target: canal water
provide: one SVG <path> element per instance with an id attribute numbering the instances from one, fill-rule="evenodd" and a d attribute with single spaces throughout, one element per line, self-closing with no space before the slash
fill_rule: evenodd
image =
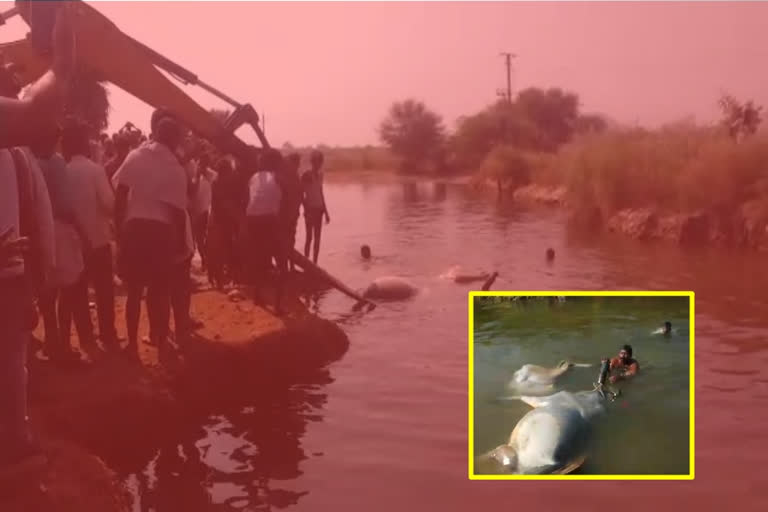
<path id="1" fill-rule="evenodd" d="M 147 461 L 145 471 L 125 478 L 141 497 L 154 496 L 153 503 L 172 503 L 184 496 L 185 510 L 236 510 L 355 511 L 428 510 L 455 511 L 504 506 L 549 510 L 566 505 L 570 511 L 589 511 L 604 503 L 621 502 L 628 510 L 685 506 L 709 510 L 730 506 L 737 495 L 740 510 L 762 510 L 768 499 L 763 460 L 768 438 L 768 279 L 764 255 L 643 243 L 605 235 L 568 232 L 562 212 L 546 208 L 525 208 L 496 201 L 495 196 L 458 184 L 409 181 L 330 181 L 325 190 L 333 222 L 324 228 L 320 264 L 352 286 L 362 287 L 378 276 L 397 275 L 410 279 L 422 291 L 410 301 L 386 304 L 367 314 L 352 314 L 350 300 L 334 291 L 312 297 L 312 306 L 322 316 L 339 321 L 352 342 L 348 353 L 315 379 L 276 395 L 251 397 L 238 413 L 216 414 Z M 692 290 L 696 292 L 696 442 L 695 480 L 679 482 L 484 482 L 468 481 L 468 285 L 459 285 L 438 277 L 453 265 L 499 272 L 496 290 Z M 686 325 L 683 311 L 636 304 L 606 309 L 596 317 L 585 310 L 522 333 L 502 321 L 498 329 L 484 328 L 490 343 L 478 348 L 478 360 L 489 363 L 490 373 L 480 379 L 478 406 L 489 420 L 477 433 L 477 450 L 501 444 L 522 410 L 492 402 L 505 380 L 523 362 L 555 363 L 564 357 L 593 359 L 631 339 L 644 372 L 617 413 L 592 470 L 623 471 L 631 460 L 637 472 L 675 472 L 687 470 L 686 398 L 686 333 L 665 341 L 648 334 L 669 316 L 678 328 Z M 177 452 L 186 454 L 163 481 L 154 478 L 160 458 Z M 594 370 L 576 369 L 566 382 L 573 387 L 586 385 L 597 376 Z M 358 254 L 361 243 L 371 245 L 374 259 L 364 263 Z M 545 261 L 545 250 L 552 247 L 557 255 L 552 265 Z M 171 506 L 145 506 L 135 510 L 176 510 Z"/>

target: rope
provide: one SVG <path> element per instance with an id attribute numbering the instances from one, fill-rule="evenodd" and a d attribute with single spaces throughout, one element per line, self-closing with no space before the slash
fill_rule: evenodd
<path id="1" fill-rule="evenodd" d="M 606 389 L 606 388 L 603 384 L 595 383 L 593 381 L 593 392 L 597 391 L 602 398 L 606 399 L 606 392 L 610 394 L 611 401 L 614 401 L 619 394 L 610 389 Z"/>

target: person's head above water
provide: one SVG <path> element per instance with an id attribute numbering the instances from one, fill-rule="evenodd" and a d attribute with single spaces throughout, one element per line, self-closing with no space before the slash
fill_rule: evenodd
<path id="1" fill-rule="evenodd" d="M 625 364 L 632 359 L 633 350 L 630 344 L 624 344 L 621 349 L 618 356 L 621 361 Z"/>
<path id="2" fill-rule="evenodd" d="M 550 248 L 548 248 L 546 252 L 546 258 L 549 262 L 550 261 L 554 260 L 555 256 L 555 252 L 554 249 Z"/>
<path id="3" fill-rule="evenodd" d="M 371 257 L 371 250 L 369 246 L 367 245 L 362 245 L 360 249 L 361 255 L 363 259 L 369 260 Z"/>
<path id="4" fill-rule="evenodd" d="M 664 325 L 664 328 L 663 333 L 666 334 L 670 334 L 672 330 L 672 326 L 671 322 L 667 321 L 666 321 Z"/>

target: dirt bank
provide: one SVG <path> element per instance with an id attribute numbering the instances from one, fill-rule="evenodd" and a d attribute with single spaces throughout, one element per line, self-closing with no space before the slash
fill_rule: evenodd
<path id="1" fill-rule="evenodd" d="M 632 208 L 620 210 L 606 217 L 596 208 L 592 211 L 572 212 L 572 221 L 582 227 L 593 229 L 603 229 L 639 240 L 661 240 L 686 245 L 695 245 L 744 248 L 753 250 L 768 251 L 768 202 L 757 200 L 747 202 L 735 212 L 731 209 L 714 207 L 710 209 L 686 213 L 665 213 L 652 208 Z M 542 186 L 534 184 L 516 189 L 512 192 L 505 192 L 515 200 L 522 203 L 541 204 L 569 208 L 565 187 Z"/>
<path id="2" fill-rule="evenodd" d="M 254 306 L 252 300 L 233 298 L 216 291 L 200 289 L 193 296 L 193 315 L 204 324 L 178 362 L 159 365 L 155 348 L 145 345 L 141 347 L 141 365 L 115 356 L 100 358 L 85 369 L 62 369 L 44 361 L 33 360 L 30 369 L 31 418 L 50 460 L 49 469 L 34 482 L 27 480 L 6 485 L 0 492 L 0 511 L 44 511 L 107 512 L 129 510 L 131 499 L 109 466 L 141 469 L 141 464 L 151 458 L 159 446 L 186 429 L 213 407 L 225 407 L 227 403 L 240 404 L 252 394 L 284 389 L 341 357 L 348 348 L 348 340 L 339 327 L 308 313 L 298 298 L 305 288 L 297 277 L 290 287 L 287 317 L 277 319 L 268 309 Z M 118 333 L 124 334 L 123 309 L 124 297 L 118 297 Z"/>
<path id="3" fill-rule="evenodd" d="M 756 214 L 745 207 L 738 214 L 722 214 L 715 211 L 703 211 L 681 214 L 662 214 L 652 209 L 629 209 L 621 210 L 607 220 L 607 230 L 642 240 L 662 240 L 685 245 L 736 247 L 762 251 L 768 250 L 768 235 L 766 218 L 760 211 Z"/>

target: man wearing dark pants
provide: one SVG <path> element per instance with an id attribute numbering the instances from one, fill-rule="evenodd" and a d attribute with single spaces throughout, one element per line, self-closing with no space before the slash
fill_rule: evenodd
<path id="1" fill-rule="evenodd" d="M 111 243 L 111 223 L 114 212 L 114 194 L 103 167 L 91 160 L 88 128 L 84 123 L 72 121 L 66 124 L 62 136 L 62 149 L 68 164 L 69 175 L 73 181 L 73 191 L 78 218 L 83 219 L 85 278 L 84 286 L 92 285 L 95 291 L 99 325 L 99 336 L 105 349 L 115 352 L 119 347 L 118 338 L 116 333 L 114 312 L 115 308 L 114 279 Z"/>
<path id="2" fill-rule="evenodd" d="M 254 257 L 254 273 L 256 293 L 258 295 L 268 277 L 273 257 L 277 266 L 277 276 L 275 286 L 276 297 L 274 310 L 276 315 L 282 315 L 282 291 L 286 269 L 285 246 L 280 215 L 281 191 L 277 178 L 282 166 L 282 156 L 277 150 L 269 149 L 263 153 L 257 172 L 249 180 L 249 200 L 246 211 L 248 230 Z"/>
<path id="3" fill-rule="evenodd" d="M 293 153 L 286 158 L 284 167 L 280 174 L 280 182 L 282 194 L 281 207 L 281 219 L 284 225 L 282 229 L 283 236 L 285 237 L 285 255 L 289 262 L 290 271 L 294 270 L 293 262 L 290 257 L 295 248 L 295 244 L 296 232 L 302 198 L 302 189 L 301 180 L 299 176 L 300 158 L 299 154 Z"/>
<path id="4" fill-rule="evenodd" d="M 188 218 L 186 225 L 184 250 L 175 257 L 170 286 L 171 309 L 173 313 L 176 346 L 183 348 L 188 339 L 193 327 L 190 313 L 192 285 L 191 278 L 191 262 L 195 251 L 191 223 Z"/>
<path id="5" fill-rule="evenodd" d="M 222 158 L 216 163 L 216 178 L 212 185 L 212 194 L 207 242 L 207 248 L 209 269 L 209 279 L 215 286 L 222 288 L 224 284 L 231 282 L 238 273 L 236 268 L 240 264 L 236 249 L 237 241 L 237 231 L 240 220 L 240 215 L 238 207 L 238 181 L 231 163 L 228 158 Z"/>
<path id="6" fill-rule="evenodd" d="M 170 310 L 170 288 L 175 256 L 181 251 L 184 244 L 187 216 L 188 190 L 187 173 L 174 153 L 183 139 L 183 129 L 169 112 L 157 109 L 151 118 L 153 140 L 131 152 L 113 178 L 116 189 L 116 222 L 120 252 L 121 272 L 128 289 L 126 308 L 126 320 L 129 340 L 128 355 L 138 357 L 138 327 L 142 292 L 147 287 L 147 309 L 150 326 L 150 341 L 158 347 L 161 357 L 168 355 L 168 333 Z"/>

